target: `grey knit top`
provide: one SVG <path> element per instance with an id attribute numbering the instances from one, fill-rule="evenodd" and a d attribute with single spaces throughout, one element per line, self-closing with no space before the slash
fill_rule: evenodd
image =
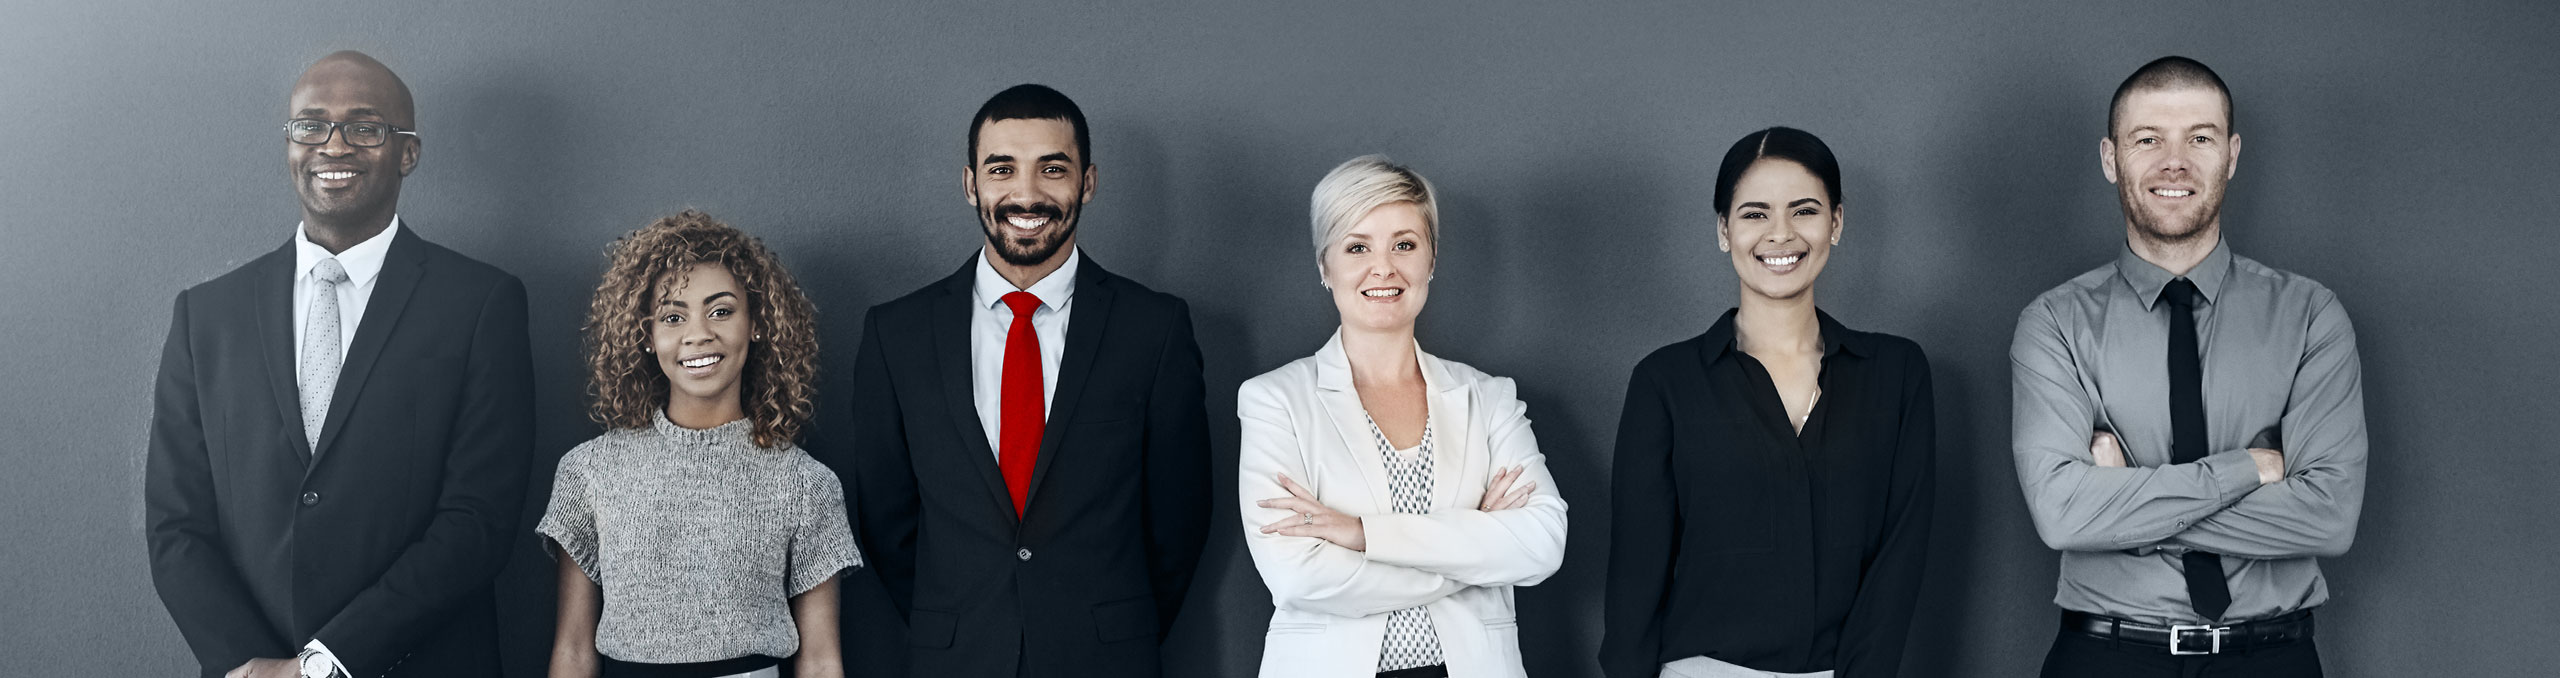
<path id="1" fill-rule="evenodd" d="M 757 654 L 787 658 L 798 650 L 798 638 L 787 600 L 862 562 L 848 524 L 841 483 L 834 473 L 788 442 L 775 450 L 753 445 L 750 421 L 742 419 L 707 430 L 685 429 L 658 412 L 649 428 L 612 431 L 578 446 L 561 459 L 547 511 L 535 531 L 556 542 L 601 588 L 603 604 L 595 641 L 598 652 L 621 661 L 653 663 L 705 662 Z"/>

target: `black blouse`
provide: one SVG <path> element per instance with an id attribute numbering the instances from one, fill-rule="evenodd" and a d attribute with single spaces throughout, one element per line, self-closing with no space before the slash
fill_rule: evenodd
<path id="1" fill-rule="evenodd" d="M 1613 520 L 1600 663 L 1611 678 L 1653 678 L 1667 662 L 1700 655 L 1754 669 L 1779 672 L 1835 671 L 1843 678 L 1897 673 L 1925 559 L 1932 504 L 1934 431 L 1931 383 L 1926 358 L 1917 345 L 1901 337 L 1848 330 L 1818 311 L 1825 351 L 1819 378 L 1821 393 L 1800 436 L 1791 426 L 1768 371 L 1736 344 L 1733 310 L 1702 335 L 1655 351 L 1633 370 L 1620 424 L 1614 468 Z"/>

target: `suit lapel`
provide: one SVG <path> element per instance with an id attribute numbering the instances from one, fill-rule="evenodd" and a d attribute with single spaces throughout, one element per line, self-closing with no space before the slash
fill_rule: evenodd
<path id="1" fill-rule="evenodd" d="M 1109 274 L 1090 257 L 1084 257 L 1074 280 L 1073 314 L 1070 318 L 1052 402 L 1048 408 L 1040 449 L 1037 455 L 1025 512 L 1037 499 L 1043 480 L 1064 447 L 1063 441 L 1080 403 L 1082 393 L 1090 379 L 1102 339 L 1108 332 L 1108 322 L 1115 297 L 1110 285 L 1105 284 Z"/>
<path id="2" fill-rule="evenodd" d="M 961 463 L 975 470 L 999 514 L 1015 519 L 1010 492 L 1005 486 L 993 449 L 987 442 L 983 425 L 975 408 L 971 350 L 971 320 L 976 310 L 972 291 L 976 262 L 975 257 L 941 284 L 944 296 L 934 307 L 931 317 L 934 370 L 945 400 L 945 407 L 956 434 L 963 443 Z"/>
<path id="3" fill-rule="evenodd" d="M 1417 345 L 1416 351 L 1429 393 L 1429 419 L 1434 440 L 1433 489 L 1430 507 L 1436 510 L 1443 508 L 1468 508 L 1456 505 L 1465 464 L 1470 458 L 1473 393 L 1469 385 L 1449 374 L 1443 361 L 1420 350 Z"/>
<path id="4" fill-rule="evenodd" d="M 358 327 L 352 344 L 343 359 L 324 423 L 313 465 L 328 457 L 390 336 L 397 329 L 406 305 L 423 277 L 425 258 L 420 241 L 406 228 L 400 228 L 387 248 L 383 266 Z"/>
<path id="5" fill-rule="evenodd" d="M 300 419 L 300 404 L 294 328 L 292 324 L 295 284 L 293 265 L 295 261 L 294 243 L 289 240 L 284 247 L 270 254 L 258 263 L 257 290 L 254 301 L 261 338 L 260 344 L 279 422 L 289 431 L 288 436 L 296 444 L 295 451 L 306 464 L 311 460 L 311 445 Z"/>
<path id="6" fill-rule="evenodd" d="M 1320 400 L 1346 452 L 1357 464 L 1370 500 L 1370 506 L 1375 513 L 1392 511 L 1394 504 L 1388 490 L 1390 478 L 1377 444 L 1365 409 L 1353 384 L 1339 330 L 1317 354 L 1317 389 Z M 1327 502 L 1330 507 L 1341 508 L 1338 504 Z M 1310 479 L 1298 479 L 1302 484 Z"/>

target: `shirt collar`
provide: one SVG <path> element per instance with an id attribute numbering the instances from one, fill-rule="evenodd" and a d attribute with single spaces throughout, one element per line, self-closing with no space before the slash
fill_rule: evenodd
<path id="1" fill-rule="evenodd" d="M 1860 333 L 1850 331 L 1823 311 L 1816 309 L 1820 335 L 1824 344 L 1824 359 L 1843 353 L 1864 357 L 1871 355 L 1871 350 Z M 1740 353 L 1735 319 L 1739 309 L 1728 309 L 1703 337 L 1709 347 L 1708 363 L 1712 363 L 1731 353 Z"/>
<path id="2" fill-rule="evenodd" d="M 298 223 L 294 230 L 296 257 L 294 279 L 299 280 L 310 275 L 319 260 L 335 257 L 349 277 L 349 282 L 359 288 L 370 284 L 384 267 L 389 244 L 402 225 L 396 213 L 392 220 L 381 232 L 334 255 L 309 239 L 303 225 Z"/>
<path id="3" fill-rule="evenodd" d="M 2165 286 L 2179 277 L 2140 257 L 2128 243 L 2120 253 L 2116 266 L 2120 278 L 2124 280 L 2146 310 L 2153 310 Z M 2193 283 L 2206 302 L 2211 303 L 2218 299 L 2221 285 L 2228 279 L 2233 257 L 2229 251 L 2227 240 L 2218 240 L 2211 252 L 2183 277 Z"/>
<path id="4" fill-rule="evenodd" d="M 1053 310 L 1063 308 L 1071 298 L 1075 288 L 1074 281 L 1081 259 L 1080 248 L 1071 249 L 1068 258 L 1060 267 L 1022 291 L 1029 292 L 1041 300 L 1042 306 Z M 1012 283 L 996 271 L 987 259 L 985 251 L 982 247 L 976 261 L 972 298 L 981 308 L 991 308 L 1002 303 L 1002 297 L 1017 290 Z"/>

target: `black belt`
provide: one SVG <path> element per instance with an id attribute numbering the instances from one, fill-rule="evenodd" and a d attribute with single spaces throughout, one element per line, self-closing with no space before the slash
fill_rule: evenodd
<path id="1" fill-rule="evenodd" d="M 1379 678 L 1448 678 L 1448 673 L 1445 665 L 1430 665 L 1426 666 L 1379 672 L 1375 675 Z"/>
<path id="2" fill-rule="evenodd" d="M 2065 610 L 2062 616 L 2063 629 L 2097 637 L 2164 648 L 2174 655 L 2198 655 L 2243 652 L 2262 647 L 2289 643 L 2310 638 L 2314 629 L 2311 610 L 2306 609 L 2280 616 L 2226 625 L 2207 624 L 2162 626 L 2108 616 Z"/>

